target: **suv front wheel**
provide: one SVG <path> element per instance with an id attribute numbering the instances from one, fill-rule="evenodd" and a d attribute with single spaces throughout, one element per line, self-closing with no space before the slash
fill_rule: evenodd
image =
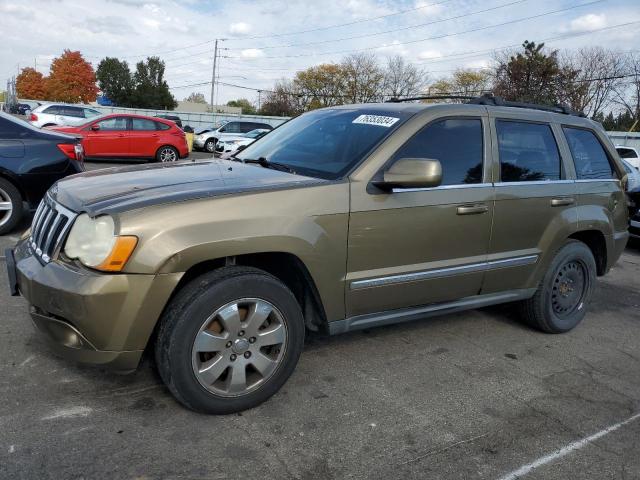
<path id="1" fill-rule="evenodd" d="M 536 328 L 548 333 L 564 333 L 576 327 L 584 317 L 592 296 L 593 289 L 596 279 L 596 264 L 593 254 L 587 245 L 577 240 L 570 240 L 557 252 L 547 272 L 533 297 L 521 303 L 521 311 L 525 321 Z"/>
<path id="2" fill-rule="evenodd" d="M 241 411 L 259 405 L 277 392 L 293 372 L 302 350 L 304 341 L 304 324 L 301 310 L 296 299 L 289 289 L 276 278 L 261 270 L 245 267 L 225 267 L 196 278 L 186 285 L 172 301 L 162 319 L 156 345 L 156 362 L 161 377 L 175 397 L 188 408 L 202 413 L 225 414 Z"/>

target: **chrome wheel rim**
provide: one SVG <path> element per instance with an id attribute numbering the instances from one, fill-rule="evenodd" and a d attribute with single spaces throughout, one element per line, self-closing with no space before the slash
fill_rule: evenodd
<path id="1" fill-rule="evenodd" d="M 211 153 L 213 153 L 215 150 L 215 142 L 211 141 L 207 141 L 205 145 L 206 150 Z"/>
<path id="2" fill-rule="evenodd" d="M 569 316 L 582 307 L 588 284 L 588 274 L 586 266 L 580 261 L 576 260 L 565 263 L 556 274 L 553 284 L 551 301 L 553 310 L 556 315 L 561 318 Z"/>
<path id="3" fill-rule="evenodd" d="M 205 320 L 195 337 L 192 348 L 192 366 L 195 377 L 204 388 L 215 395 L 223 397 L 237 397 L 253 392 L 263 385 L 273 376 L 280 366 L 285 353 L 288 334 L 283 315 L 275 306 L 266 300 L 254 298 L 243 298 L 231 302 L 221 307 Z"/>
<path id="4" fill-rule="evenodd" d="M 160 154 L 160 158 L 162 162 L 172 162 L 176 161 L 177 156 L 174 150 L 170 148 L 165 148 L 161 150 Z"/>
<path id="5" fill-rule="evenodd" d="M 10 197 L 8 193 L 1 188 L 0 189 L 0 227 L 5 225 L 11 217 L 13 210 L 13 205 Z"/>

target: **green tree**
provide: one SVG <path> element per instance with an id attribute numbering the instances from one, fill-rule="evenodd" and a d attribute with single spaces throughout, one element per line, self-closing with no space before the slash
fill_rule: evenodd
<path id="1" fill-rule="evenodd" d="M 133 79 L 127 62 L 118 60 L 117 58 L 105 57 L 99 64 L 96 71 L 96 76 L 98 81 L 98 85 L 103 94 L 115 104 L 119 106 L 130 107 L 134 106 L 132 97 L 134 88 Z"/>
<path id="2" fill-rule="evenodd" d="M 137 63 L 135 72 L 133 78 L 135 86 L 133 94 L 133 102 L 136 107 L 154 109 L 165 109 L 172 110 L 178 105 L 170 91 L 167 83 L 164 79 L 165 63 L 158 57 L 148 57 L 146 61 L 142 61 Z"/>
<path id="3" fill-rule="evenodd" d="M 232 107 L 238 107 L 242 109 L 242 113 L 250 115 L 256 114 L 256 109 L 254 105 L 248 100 L 244 98 L 233 100 L 227 102 L 227 106 Z"/>
<path id="4" fill-rule="evenodd" d="M 555 105 L 561 103 L 566 103 L 572 106 L 576 104 L 583 95 L 587 84 L 577 82 L 579 71 L 568 65 L 562 65 L 559 59 L 557 50 L 548 51 L 544 49 L 544 43 L 537 44 L 533 42 L 525 41 L 522 46 L 524 50 L 507 58 L 498 59 L 498 64 L 495 74 L 494 94 L 503 97 L 508 100 L 532 103 Z"/>
<path id="5" fill-rule="evenodd" d="M 185 102 L 190 102 L 194 103 L 207 104 L 207 101 L 203 93 L 197 92 L 192 92 L 189 96 L 184 99 Z"/>

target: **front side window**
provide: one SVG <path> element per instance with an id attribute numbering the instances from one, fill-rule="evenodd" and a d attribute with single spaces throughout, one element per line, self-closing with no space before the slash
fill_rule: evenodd
<path id="1" fill-rule="evenodd" d="M 441 185 L 456 185 L 482 183 L 483 169 L 483 133 L 481 120 L 476 118 L 457 118 L 440 120 L 430 124 L 425 127 L 415 135 L 396 152 L 393 158 L 394 161 L 403 158 L 422 158 L 439 160 L 441 164 L 443 173 Z"/>
<path id="2" fill-rule="evenodd" d="M 401 110 L 386 110 L 358 108 L 330 108 L 308 112 L 289 121 L 243 150 L 236 158 L 243 160 L 264 158 L 268 161 L 284 164 L 299 174 L 328 179 L 337 179 L 342 177 L 362 161 L 372 149 L 414 114 Z"/>
<path id="3" fill-rule="evenodd" d="M 48 114 L 57 115 L 61 114 L 61 108 L 63 107 L 54 106 L 50 106 L 46 108 L 41 112 Z"/>
<path id="4" fill-rule="evenodd" d="M 610 179 L 615 178 L 615 174 L 607 155 L 604 149 L 594 133 L 588 130 L 568 127 L 562 127 L 569 146 L 574 162 L 578 179 Z"/>
<path id="5" fill-rule="evenodd" d="M 100 131 L 123 131 L 127 130 L 127 117 L 112 117 L 98 122 L 99 127 Z"/>
<path id="6" fill-rule="evenodd" d="M 62 114 L 66 116 L 78 118 L 83 118 L 84 116 L 83 111 L 81 108 L 75 107 L 64 107 L 64 111 Z"/>
<path id="7" fill-rule="evenodd" d="M 137 131 L 147 131 L 156 130 L 156 122 L 147 119 L 139 118 L 132 118 L 132 130 Z"/>
<path id="8" fill-rule="evenodd" d="M 541 124 L 500 120 L 496 120 L 496 128 L 498 143 L 502 182 L 551 181 L 563 179 L 560 154 L 550 126 L 546 124 Z"/>
<path id="9" fill-rule="evenodd" d="M 225 125 L 220 131 L 224 133 L 241 133 L 240 126 L 240 124 L 236 122 L 230 122 Z"/>

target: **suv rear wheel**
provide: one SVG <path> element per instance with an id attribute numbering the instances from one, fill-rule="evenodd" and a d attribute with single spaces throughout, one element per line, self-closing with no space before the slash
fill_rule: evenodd
<path id="1" fill-rule="evenodd" d="M 19 222 L 23 215 L 23 201 L 20 193 L 14 185 L 8 181 L 0 177 L 0 235 L 10 232 Z"/>
<path id="2" fill-rule="evenodd" d="M 582 242 L 575 240 L 570 240 L 558 251 L 534 296 L 521 303 L 522 314 L 527 323 L 547 333 L 564 333 L 578 325 L 585 315 L 587 307 L 591 299 L 594 285 L 596 280 L 596 264 L 591 250 Z"/>
<path id="3" fill-rule="evenodd" d="M 302 350 L 304 341 L 304 322 L 299 304 L 289 289 L 276 278 L 258 269 L 242 267 L 226 267 L 196 278 L 184 287 L 172 301 L 163 317 L 156 344 L 156 359 L 159 372 L 164 382 L 179 401 L 190 409 L 204 413 L 227 414 L 255 407 L 269 398 L 279 390 L 294 370 Z"/>

